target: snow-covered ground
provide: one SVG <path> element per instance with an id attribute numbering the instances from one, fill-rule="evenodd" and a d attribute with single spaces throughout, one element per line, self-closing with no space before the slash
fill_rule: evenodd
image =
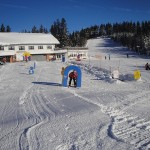
<path id="1" fill-rule="evenodd" d="M 89 60 L 85 60 L 80 62 L 68 62 L 64 63 L 60 62 L 37 62 L 35 72 L 33 75 L 28 75 L 29 67 L 34 65 L 32 61 L 27 63 L 23 62 L 8 64 L 0 67 L 0 150 L 125 150 L 150 149 L 150 71 L 144 70 L 144 66 L 148 61 L 150 64 L 150 59 L 142 57 L 117 44 L 107 38 L 103 39 L 100 38 L 96 39 L 92 39 L 88 41 L 89 53 Z M 73 64 L 78 65 L 82 71 L 82 88 L 68 88 L 60 86 L 62 78 L 61 73 L 61 68 Z M 133 72 L 138 69 L 141 71 L 141 79 L 137 81 L 133 79 Z M 110 73 L 119 68 L 119 79 L 112 79 Z M 128 52 L 129 58 L 125 57 Z M 105 60 L 105 56 L 108 58 Z"/>

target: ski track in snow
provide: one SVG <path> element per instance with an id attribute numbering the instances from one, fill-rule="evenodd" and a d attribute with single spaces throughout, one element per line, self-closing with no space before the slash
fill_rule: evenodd
<path id="1" fill-rule="evenodd" d="M 50 98 L 47 98 L 40 90 L 39 86 L 35 86 L 35 84 L 31 84 L 30 86 L 25 89 L 23 94 L 20 96 L 20 100 L 15 94 L 11 97 L 10 102 L 8 102 L 4 105 L 1 116 L 1 123 L 0 130 L 3 131 L 0 137 L 0 141 L 4 143 L 3 146 L 7 145 L 6 141 L 10 146 L 11 142 L 16 143 L 12 145 L 17 145 L 20 150 L 40 150 L 41 146 L 40 132 L 40 128 L 46 124 L 51 121 L 51 117 L 55 117 L 63 113 L 58 106 L 56 106 L 51 102 Z M 93 143 L 90 140 L 87 142 L 96 144 L 97 149 L 103 149 L 103 138 L 101 132 L 107 131 L 107 135 L 112 139 L 118 142 L 128 143 L 132 145 L 137 149 L 143 150 L 150 149 L 150 121 L 135 115 L 128 113 L 127 110 L 132 107 L 141 102 L 148 101 L 149 97 L 149 90 L 143 90 L 141 91 L 138 89 L 130 93 L 128 91 L 126 97 L 124 91 L 119 95 L 115 96 L 115 92 L 112 90 L 110 94 L 105 91 L 108 95 L 107 99 L 111 96 L 117 98 L 117 104 L 111 105 L 103 104 L 101 103 L 99 95 L 94 94 L 93 98 L 86 97 L 86 91 L 83 91 L 84 93 L 77 88 L 63 88 L 72 95 L 82 100 L 87 102 L 98 106 L 102 112 L 110 117 L 110 123 L 106 126 L 99 125 L 95 140 Z M 104 68 L 100 68 L 81 63 L 82 64 L 78 64 L 81 69 L 93 77 L 97 80 L 103 80 L 103 82 L 114 83 L 127 84 L 118 80 L 114 80 L 111 78 L 110 71 Z M 67 137 L 69 140 L 67 145 L 63 140 L 62 143 L 58 145 L 56 145 L 55 150 L 79 150 L 81 141 L 83 148 L 87 144 L 86 137 L 90 131 L 87 133 L 80 133 L 76 135 L 71 135 L 71 137 Z M 12 71 L 11 65 L 6 66 L 8 67 L 3 66 L 0 70 L 0 82 L 7 80 L 4 75 Z M 10 83 L 0 87 L 2 91 L 8 93 L 8 90 L 12 89 L 15 84 L 11 78 L 9 81 Z M 13 114 L 12 120 L 16 120 L 12 124 L 14 125 L 10 127 L 6 122 L 8 116 L 8 121 L 11 121 L 9 114 Z M 49 67 L 44 67 L 46 68 L 41 69 L 38 74 L 35 74 L 35 81 L 37 82 L 41 75 L 42 69 L 49 69 Z M 29 122 L 24 126 L 21 124 L 25 123 L 20 118 L 20 116 L 25 117 Z M 15 110 L 16 105 L 17 106 L 18 98 L 21 109 Z M 142 88 L 148 89 L 150 86 L 144 84 Z M 69 130 L 69 127 L 66 123 L 65 130 Z M 20 135 L 17 139 L 13 139 L 13 136 Z M 20 132 L 21 126 L 25 127 Z M 16 74 L 10 77 L 14 78 Z M 90 87 L 85 87 L 83 88 L 87 89 Z M 68 96 L 69 99 L 73 96 Z M 52 135 L 52 142 L 55 138 L 54 139 Z M 7 87 L 5 91 L 5 87 Z"/>
<path id="2" fill-rule="evenodd" d="M 19 130 L 19 127 L 22 123 L 22 117 L 20 120 L 20 114 L 19 109 L 15 109 L 15 106 L 19 104 L 16 101 L 18 98 L 19 100 L 18 95 L 13 92 L 11 92 L 12 96 L 9 100 L 4 107 L 2 111 L 1 119 L 1 126 L 0 130 L 2 130 L 0 138 L 0 141 L 3 141 L 3 143 L 7 142 L 6 144 L 10 149 L 10 143 L 16 143 L 19 141 L 13 137 L 18 134 Z M 8 66 L 3 66 L 1 73 L 0 82 L 5 82 L 5 86 L 0 90 L 4 93 L 2 94 L 10 93 L 9 89 L 10 90 L 11 90 L 15 87 L 15 83 L 13 82 L 13 78 L 17 77 L 16 76 L 16 74 L 11 74 L 11 78 L 6 78 L 8 77 L 4 74 L 10 74 L 11 71 L 13 71 L 13 66 L 12 68 L 10 64 L 5 64 Z M 11 127 L 6 127 L 9 126 L 9 123 L 13 123 Z M 12 145 L 15 147 L 16 147 L 17 143 L 16 145 Z M 2 145 L 3 149 L 4 148 L 3 146 L 5 145 Z"/>
<path id="3" fill-rule="evenodd" d="M 5 119 L 7 115 L 12 114 L 16 114 L 14 115 L 15 117 L 11 119 L 17 120 L 16 121 L 16 122 L 13 127 L 8 129 L 7 127 L 7 131 L 3 133 L 6 133 L 4 134 L 3 135 L 1 131 L 0 141 L 4 141 L 5 143 L 5 141 L 8 137 L 12 137 L 13 135 L 17 134 L 19 125 L 18 112 L 11 106 L 14 105 L 10 102 L 4 107 L 1 119 L 1 130 L 5 131 L 5 124 L 4 117 Z M 12 96 L 12 102 L 15 98 L 16 99 L 15 95 L 13 98 Z"/>
<path id="4" fill-rule="evenodd" d="M 25 129 L 24 130 L 19 139 L 19 148 L 22 149 L 28 149 L 32 150 L 32 146 L 34 142 L 34 145 L 38 145 L 36 147 L 36 149 L 39 149 L 39 145 L 38 138 L 36 135 L 36 129 L 43 124 L 48 120 L 48 107 L 46 111 L 46 109 L 44 109 L 43 96 L 40 95 L 36 96 L 35 97 L 36 93 L 32 90 L 34 88 L 34 84 L 33 84 L 27 88 L 20 98 L 19 103 L 21 105 L 23 105 L 24 111 L 26 115 L 27 120 L 28 119 L 32 118 L 31 119 L 35 118 L 35 122 L 34 124 L 30 126 Z M 35 81 L 39 81 L 38 80 L 43 69 L 41 69 L 41 70 L 38 76 L 37 76 Z M 39 110 L 40 112 L 42 108 L 44 112 L 44 116 L 40 114 L 39 115 Z M 28 110 L 27 108 L 27 104 L 29 106 L 28 108 L 33 110 Z M 36 89 L 37 94 L 38 93 L 38 89 Z M 33 99 L 31 99 L 31 96 L 33 96 Z M 31 112 L 31 114 L 28 113 Z"/>
<path id="5" fill-rule="evenodd" d="M 126 106 L 123 102 L 123 108 L 121 109 L 115 109 L 112 107 L 108 107 L 104 105 L 97 102 L 94 102 L 87 98 L 82 96 L 79 93 L 78 95 L 75 88 L 75 90 L 71 89 L 68 90 L 75 96 L 76 96 L 88 102 L 96 105 L 99 106 L 102 112 L 110 116 L 111 120 L 111 122 L 107 129 L 108 135 L 109 136 L 117 141 L 129 143 L 132 145 L 134 145 L 136 149 L 141 149 L 139 150 L 146 149 L 150 149 L 150 121 L 148 121 L 144 119 L 139 118 L 138 116 L 134 116 L 125 112 L 125 110 L 140 102 L 146 100 L 143 98 L 148 98 L 150 94 L 149 95 L 149 91 L 139 92 L 139 93 L 135 95 L 135 94 L 129 96 L 127 101 L 126 102 L 127 105 Z M 99 72 L 99 68 L 96 72 L 95 67 L 94 68 L 94 72 L 92 66 L 90 67 L 82 64 L 82 68 L 87 71 L 91 74 L 97 76 L 95 77 L 100 77 L 101 72 Z M 108 80 L 110 81 L 112 79 L 107 79 L 108 82 Z M 86 68 L 90 68 L 90 72 L 88 69 Z M 96 98 L 99 99 L 99 97 Z"/>
<path id="6" fill-rule="evenodd" d="M 83 97 L 75 92 L 75 90 L 70 90 L 71 93 L 80 98 L 90 103 L 92 103 L 100 107 L 101 111 L 111 117 L 111 122 L 107 130 L 110 137 L 118 141 L 127 142 L 135 146 L 135 148 L 141 149 L 144 148 L 150 148 L 150 121 L 146 121 L 145 119 L 140 119 L 139 117 L 133 116 L 123 111 L 114 109 L 115 108 L 105 106 L 101 104 L 97 103 L 95 103 L 87 98 Z"/>
<path id="7" fill-rule="evenodd" d="M 51 105 L 50 100 L 46 98 L 47 97 L 40 92 L 40 88 L 34 88 L 34 84 L 33 84 L 27 88 L 20 98 L 20 100 L 19 104 L 22 105 L 23 108 L 27 119 L 33 119 L 33 117 L 35 121 L 34 121 L 35 123 L 25 129 L 24 130 L 20 137 L 19 142 L 19 148 L 22 149 L 27 149 L 32 150 L 32 148 L 36 149 L 37 150 L 40 148 L 40 143 L 36 134 L 38 133 L 38 129 L 43 125 L 50 121 L 50 117 L 53 116 L 53 117 L 61 113 L 59 110 L 59 108 L 55 108 L 55 106 L 53 105 Z M 46 67 L 42 69 L 41 70 L 35 81 L 37 82 L 43 69 L 44 69 L 48 68 Z"/>

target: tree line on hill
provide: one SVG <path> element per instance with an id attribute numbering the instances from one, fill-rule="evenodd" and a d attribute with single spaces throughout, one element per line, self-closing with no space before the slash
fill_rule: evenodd
<path id="1" fill-rule="evenodd" d="M 9 25 L 5 26 L 4 26 L 3 22 L 0 27 L 0 32 L 11 32 L 11 29 Z"/>
<path id="2" fill-rule="evenodd" d="M 42 24 L 38 29 L 35 25 L 30 31 L 25 30 L 21 32 L 41 33 L 49 33 L 49 32 L 58 39 L 60 43 L 59 47 L 61 48 L 66 47 L 80 47 L 85 46 L 86 43 L 88 39 L 100 37 L 109 37 L 113 39 L 114 41 L 118 42 L 136 52 L 146 54 L 148 50 L 149 52 L 150 50 L 150 21 L 136 22 L 131 22 L 113 23 L 115 24 L 108 23 L 106 24 L 96 25 L 83 29 L 79 31 L 75 31 L 71 33 L 68 32 L 67 23 L 64 17 L 60 20 L 58 19 L 51 25 L 50 29 L 45 28 Z M 2 23 L 0 30 L 0 32 L 11 32 L 11 30 L 9 26 L 5 27 Z"/>

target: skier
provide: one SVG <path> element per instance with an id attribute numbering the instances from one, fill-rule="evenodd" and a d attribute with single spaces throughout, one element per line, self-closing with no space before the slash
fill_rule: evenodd
<path id="1" fill-rule="evenodd" d="M 127 52 L 127 58 L 129 58 L 129 54 Z"/>
<path id="2" fill-rule="evenodd" d="M 78 76 L 76 71 L 74 69 L 69 75 L 70 80 L 69 81 L 69 86 L 71 86 L 71 82 L 73 79 L 74 83 L 74 87 L 76 87 L 77 76 Z"/>
<path id="3" fill-rule="evenodd" d="M 150 67 L 148 63 L 146 63 L 145 68 L 146 70 L 150 70 Z"/>

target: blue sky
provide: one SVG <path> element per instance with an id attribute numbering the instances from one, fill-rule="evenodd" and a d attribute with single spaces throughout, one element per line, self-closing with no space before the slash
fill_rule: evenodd
<path id="1" fill-rule="evenodd" d="M 93 25 L 98 25 L 108 23 L 113 23 L 117 22 L 119 23 L 125 21 L 134 21 L 132 22 L 141 21 L 150 21 L 150 0 L 41 0 L 5 0 L 0 3 L 0 24 L 9 25 L 12 29 L 13 32 L 19 32 L 24 29 L 31 30 L 34 25 L 39 28 L 41 24 L 48 29 L 50 29 L 50 27 L 57 19 L 61 20 L 61 18 L 65 18 L 67 23 L 68 30 L 69 32 L 82 30 L 80 29 L 84 28 L 89 27 Z"/>

